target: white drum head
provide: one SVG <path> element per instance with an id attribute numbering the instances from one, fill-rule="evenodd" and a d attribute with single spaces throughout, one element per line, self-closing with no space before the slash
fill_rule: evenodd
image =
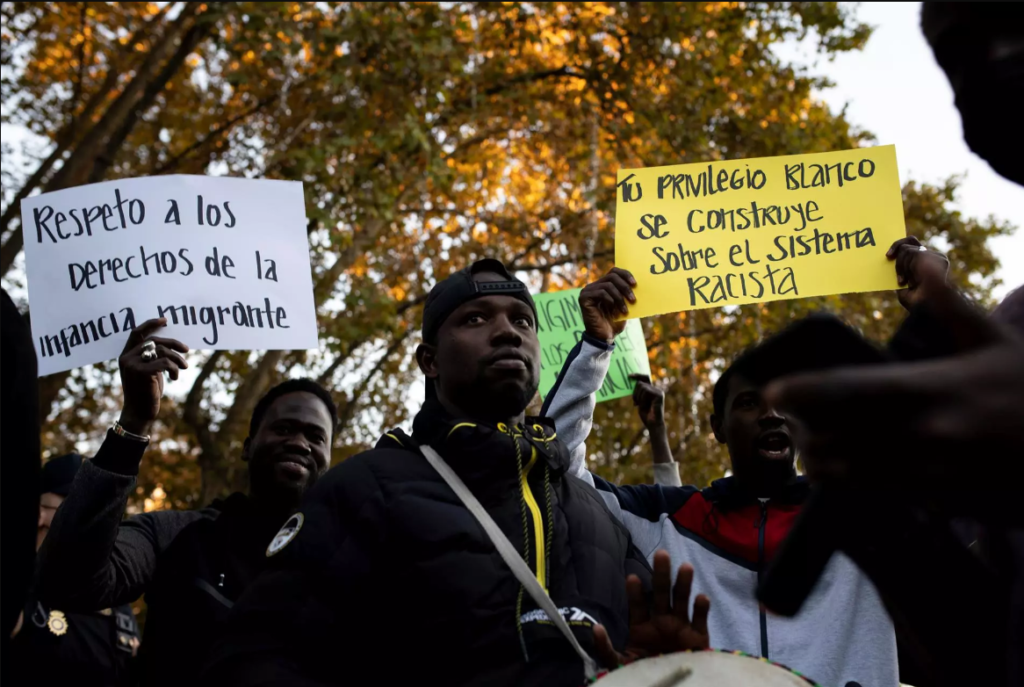
<path id="1" fill-rule="evenodd" d="M 640 660 L 609 673 L 598 681 L 598 687 L 809 687 L 815 683 L 790 670 L 762 659 L 741 654 L 714 650 L 694 652 L 681 652 Z"/>

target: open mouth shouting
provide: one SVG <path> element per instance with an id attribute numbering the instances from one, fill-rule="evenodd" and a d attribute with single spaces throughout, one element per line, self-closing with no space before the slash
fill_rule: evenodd
<path id="1" fill-rule="evenodd" d="M 759 455 L 764 458 L 770 460 L 780 460 L 792 458 L 792 441 L 787 432 L 777 429 L 764 432 L 759 436 L 756 444 Z"/>

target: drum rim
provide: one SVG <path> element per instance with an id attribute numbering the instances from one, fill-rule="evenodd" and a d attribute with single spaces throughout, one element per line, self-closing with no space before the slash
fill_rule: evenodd
<path id="1" fill-rule="evenodd" d="M 732 650 L 716 648 L 702 648 L 700 649 L 690 649 L 673 652 L 669 654 L 660 654 L 644 657 L 645 658 L 655 658 L 661 656 L 667 656 L 682 653 L 700 653 L 709 652 L 736 655 L 757 660 L 781 668 L 794 675 L 800 678 L 812 687 L 821 687 L 821 685 L 802 673 L 786 665 L 763 657 L 738 650 Z M 595 682 L 615 671 L 605 670 L 598 673 Z M 620 668 L 642 659 L 637 659 L 628 663 L 618 665 L 616 669 Z"/>

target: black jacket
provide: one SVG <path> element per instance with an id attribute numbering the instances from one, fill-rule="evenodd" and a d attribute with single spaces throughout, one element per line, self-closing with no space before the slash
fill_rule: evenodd
<path id="1" fill-rule="evenodd" d="M 20 684 L 61 687 L 127 687 L 133 683 L 133 645 L 140 637 L 130 605 L 88 613 L 64 612 L 57 609 L 50 609 L 31 599 L 25 608 L 21 629 L 13 641 L 14 652 L 11 657 Z"/>
<path id="2" fill-rule="evenodd" d="M 145 640 L 140 651 L 142 683 L 145 687 L 180 687 L 197 679 L 212 647 L 221 634 L 233 604 L 266 567 L 265 549 L 282 522 L 278 516 L 269 521 L 257 514 L 247 496 L 237 492 L 223 501 L 215 501 L 208 510 L 216 511 L 216 517 L 201 518 L 183 528 L 170 545 L 158 558 L 154 576 L 145 594 L 148 607 Z"/>
<path id="3" fill-rule="evenodd" d="M 52 607 L 87 612 L 131 602 L 144 594 L 148 607 L 144 641 L 139 655 L 143 686 L 185 685 L 197 678 L 235 600 L 266 566 L 265 548 L 281 524 L 281 518 L 260 518 L 245 495 L 235 494 L 200 511 L 162 511 L 146 513 L 122 520 L 127 498 L 135 487 L 135 478 L 145 445 L 110 433 L 94 459 L 83 462 L 67 498 L 58 511 L 40 554 L 37 588 L 41 600 Z"/>
<path id="4" fill-rule="evenodd" d="M 9 636 L 27 599 L 32 577 L 39 515 L 40 453 L 37 364 L 30 328 L 5 290 L 0 289 L 0 396 L 0 415 L 4 421 L 0 435 L 0 452 L 3 468 L 0 483 L 0 501 L 3 505 L 3 518 L 0 524 L 0 541 L 2 545 L 3 574 L 0 583 L 0 662 L 3 684 L 12 684 L 16 675 L 10 672 Z"/>
<path id="5" fill-rule="evenodd" d="M 375 449 L 356 456 L 328 472 L 304 498 L 298 533 L 273 556 L 276 569 L 265 574 L 239 601 L 204 681 L 210 685 L 342 684 L 551 685 L 573 687 L 584 684 L 582 664 L 565 639 L 522 590 L 479 524 L 417 450 L 417 443 L 431 444 L 468 486 L 542 581 L 583 645 L 593 655 L 593 624 L 605 624 L 614 644 L 621 650 L 627 635 L 626 574 L 636 573 L 647 583 L 651 570 L 593 489 L 566 473 L 569 457 L 548 420 L 530 418 L 517 429 L 455 421 L 431 400 L 415 418 L 413 440 L 397 431 L 384 436 Z"/>

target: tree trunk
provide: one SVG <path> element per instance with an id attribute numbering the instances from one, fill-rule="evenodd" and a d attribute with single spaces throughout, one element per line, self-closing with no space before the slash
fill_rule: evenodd
<path id="1" fill-rule="evenodd" d="M 203 6 L 197 2 L 189 2 L 181 13 L 163 33 L 148 54 L 125 89 L 104 114 L 103 118 L 92 128 L 48 186 L 54 186 L 51 190 L 79 185 L 85 181 L 107 141 L 128 117 L 152 81 L 158 77 L 157 70 L 175 47 L 179 39 L 196 19 L 197 12 Z"/>
<path id="2" fill-rule="evenodd" d="M 81 183 L 81 177 L 89 168 L 82 162 L 88 154 L 93 156 L 90 164 L 102 166 L 105 172 L 109 163 L 103 158 L 111 159 L 130 134 L 142 111 L 148 108 L 163 89 L 173 72 L 168 70 L 176 60 L 175 69 L 180 68 L 181 63 L 208 32 L 212 25 L 213 16 L 210 23 L 197 19 L 182 39 L 178 50 L 159 74 L 152 74 L 162 59 L 174 45 L 189 19 L 189 7 L 186 7 L 145 59 L 132 81 L 113 105 L 105 112 L 102 120 L 90 132 L 61 169 L 47 183 L 43 191 L 51 191 Z M 40 379 L 40 412 L 43 422 L 49 416 L 54 402 L 71 372 L 61 372 Z M 7 271 L 22 246 L 23 233 L 19 231 L 12 233 L 0 251 L 0 274 Z M 105 143 L 104 157 L 97 160 L 98 145 Z M 121 125 L 116 132 L 111 133 L 118 116 Z M 193 3 L 193 14 L 200 4 Z M 73 168 L 71 160 L 78 160 Z M 120 102 L 123 109 L 117 111 Z M 99 177 L 88 181 L 100 181 Z M 135 95 L 128 95 L 133 90 Z"/>
<path id="3" fill-rule="evenodd" d="M 117 86 L 118 78 L 121 74 L 130 69 L 135 57 L 134 45 L 145 38 L 159 19 L 165 14 L 171 3 L 168 3 L 157 18 L 148 22 L 141 27 L 130 37 L 122 54 L 122 58 L 111 64 L 103 82 L 90 98 L 80 113 L 75 115 L 73 109 L 71 118 L 55 137 L 55 148 L 23 185 L 0 219 L 0 236 L 7 234 L 12 220 L 20 214 L 20 202 L 29 196 L 44 180 L 54 165 L 75 142 L 80 123 L 89 121 L 99 106 L 108 99 L 109 93 Z"/>
<path id="4" fill-rule="evenodd" d="M 99 155 L 88 178 L 88 183 L 96 183 L 103 179 L 140 118 L 153 104 L 158 96 L 184 63 L 185 60 L 209 33 L 217 16 L 223 12 L 222 6 L 216 4 L 213 9 L 195 21 L 182 38 L 175 53 L 166 63 L 158 75 L 148 83 L 141 98 L 124 119 L 123 123 L 107 141 L 102 154 Z"/>
<path id="5" fill-rule="evenodd" d="M 339 427 L 344 428 L 353 417 L 356 410 L 361 404 L 363 394 L 370 384 L 387 362 L 403 345 L 413 332 L 413 328 L 408 328 L 394 339 L 382 356 L 348 397 L 340 409 L 338 415 Z M 320 383 L 324 384 L 330 382 L 321 378 Z"/>
<path id="6" fill-rule="evenodd" d="M 242 468 L 240 458 L 241 440 L 247 433 L 247 425 L 258 400 L 266 393 L 275 377 L 277 366 L 287 352 L 282 350 L 267 351 L 249 374 L 240 384 L 231 407 L 214 439 L 215 449 L 210 453 L 205 449 L 199 459 L 202 472 L 202 503 L 207 503 L 228 492 L 244 490 L 247 482 L 247 470 Z"/>
<path id="7" fill-rule="evenodd" d="M 249 109 L 214 127 L 207 135 L 193 143 L 185 149 L 152 169 L 149 173 L 150 177 L 172 172 L 176 170 L 180 164 L 194 152 L 211 143 L 223 134 L 229 133 L 235 125 L 264 109 L 268 105 L 277 100 L 280 95 L 258 101 L 256 105 Z"/>
<path id="8" fill-rule="evenodd" d="M 56 173 L 52 176 L 42 191 L 47 192 L 83 184 L 89 177 L 90 172 L 108 139 L 119 129 L 157 75 L 157 70 L 170 53 L 179 39 L 196 19 L 196 13 L 206 6 L 198 2 L 189 2 L 172 24 L 166 29 L 140 65 L 133 78 L 95 126 L 93 126 Z M 6 274 L 23 246 L 23 232 L 13 232 L 0 249 L 0 275 Z"/>

